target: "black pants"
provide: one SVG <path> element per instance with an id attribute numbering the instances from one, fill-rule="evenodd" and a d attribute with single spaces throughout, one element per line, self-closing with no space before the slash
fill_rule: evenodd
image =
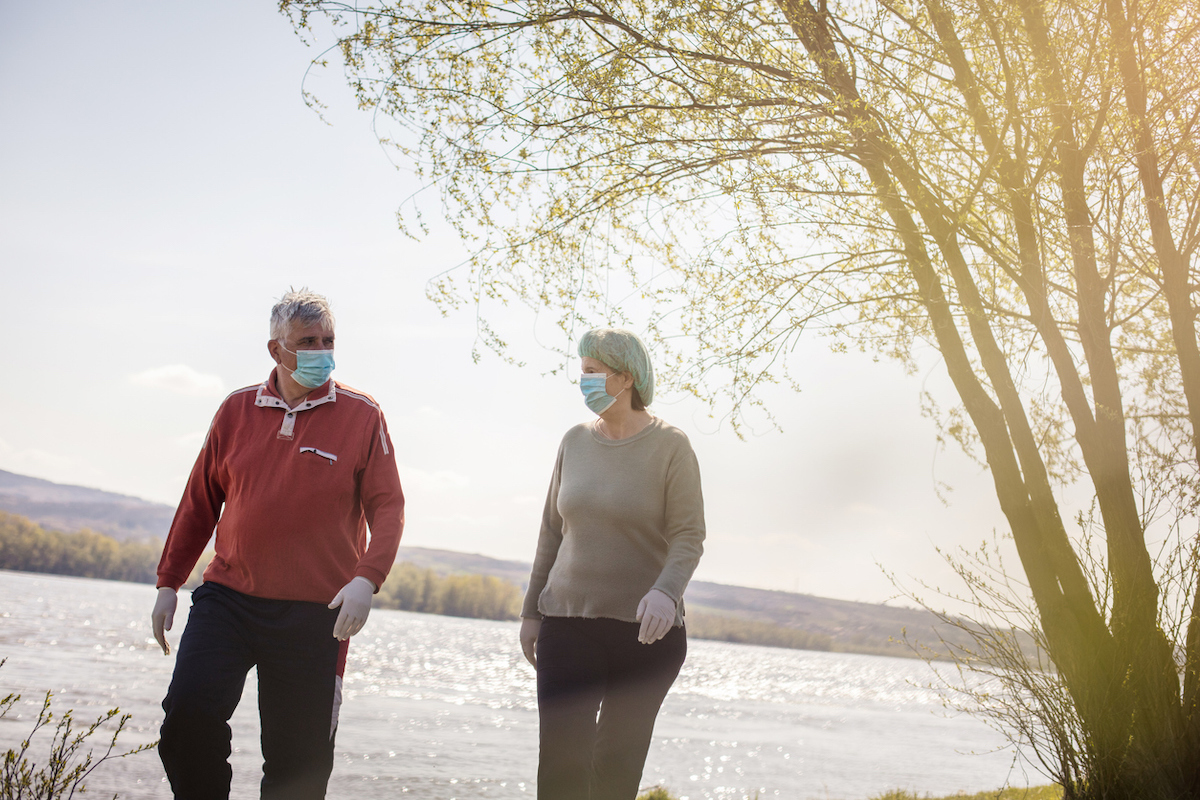
<path id="1" fill-rule="evenodd" d="M 542 621 L 537 643 L 540 750 L 537 791 L 538 800 L 635 800 L 653 731 L 656 715 L 686 656 L 686 637 L 683 627 L 675 627 L 662 639 L 648 646 L 637 641 L 639 624 L 616 620 L 548 617 Z"/>
<path id="2" fill-rule="evenodd" d="M 261 798 L 303 800 L 324 798 L 332 767 L 337 708 L 340 698 L 339 672 L 344 664 L 344 648 L 331 634 L 338 612 L 319 603 L 271 600 L 248 596 L 209 581 L 194 591 L 188 622 L 180 643 L 174 673 L 163 707 L 165 714 L 158 750 L 177 800 L 225 800 L 229 795 L 232 771 L 227 759 L 231 752 L 231 730 L 228 723 L 240 699 L 249 668 L 257 666 L 263 764 Z"/>

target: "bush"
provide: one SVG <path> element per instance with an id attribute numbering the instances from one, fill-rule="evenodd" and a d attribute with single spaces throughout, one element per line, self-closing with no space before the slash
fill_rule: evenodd
<path id="1" fill-rule="evenodd" d="M 1029 787 L 1010 787 L 998 790 L 970 794 L 960 793 L 937 800 L 1062 800 L 1063 794 L 1062 786 L 1055 784 L 1041 786 Z M 921 796 L 911 792 L 902 790 L 892 790 L 885 793 L 872 797 L 871 800 L 935 800 L 926 796 Z"/>
<path id="2" fill-rule="evenodd" d="M 73 797 L 76 791 L 85 792 L 85 780 L 103 763 L 114 758 L 121 758 L 153 748 L 157 743 L 146 744 L 121 753 L 113 753 L 117 740 L 131 716 L 114 707 L 83 729 L 75 728 L 71 709 L 58 717 L 50 710 L 52 693 L 47 692 L 33 727 L 18 749 L 9 749 L 4 755 L 3 765 L 0 769 L 0 800 L 54 800 Z M 86 741 L 116 717 L 115 729 L 101 757 L 95 758 L 91 749 L 82 752 Z M 30 752 L 34 736 L 42 729 L 52 725 L 53 732 L 44 766 L 38 767 L 39 760 Z M 0 719 L 4 718 L 21 699 L 20 694 L 9 694 L 0 701 Z M 1 667 L 6 660 L 0 660 Z"/>
<path id="3" fill-rule="evenodd" d="M 662 786 L 658 786 L 638 796 L 637 800 L 678 800 L 674 796 L 670 795 L 668 791 Z"/>
<path id="4" fill-rule="evenodd" d="M 988 791 L 971 794 L 961 793 L 941 798 L 932 798 L 927 795 L 920 795 L 904 790 L 892 790 L 872 797 L 871 800 L 1063 800 L 1063 791 L 1061 786 L 1055 784 L 1046 786 L 1028 787 L 1011 787 L 993 791 Z M 661 786 L 657 786 L 638 796 L 637 800 L 680 800 Z"/>

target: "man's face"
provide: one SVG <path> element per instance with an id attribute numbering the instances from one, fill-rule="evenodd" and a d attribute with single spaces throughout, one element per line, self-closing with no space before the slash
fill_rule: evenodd
<path id="1" fill-rule="evenodd" d="M 282 348 L 276 340 L 269 341 L 269 350 L 275 361 L 290 372 L 297 368 L 297 358 L 295 353 L 301 350 L 334 350 L 335 336 L 333 329 L 318 323 L 305 326 L 293 325 Z"/>

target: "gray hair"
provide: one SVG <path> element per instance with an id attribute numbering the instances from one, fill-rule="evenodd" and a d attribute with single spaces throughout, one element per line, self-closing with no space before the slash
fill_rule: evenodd
<path id="1" fill-rule="evenodd" d="M 328 300 L 323 296 L 311 291 L 306 286 L 298 290 L 290 288 L 272 309 L 270 320 L 270 337 L 283 343 L 296 323 L 302 326 L 321 324 L 333 330 L 335 322 Z"/>
<path id="2" fill-rule="evenodd" d="M 648 406 L 653 400 L 655 382 L 653 369 L 647 347 L 637 335 L 630 330 L 609 328 L 596 328 L 585 333 L 579 342 L 578 351 L 581 357 L 593 358 L 618 371 L 631 373 L 634 381 L 635 398 L 634 409 L 639 410 L 637 400 Z"/>

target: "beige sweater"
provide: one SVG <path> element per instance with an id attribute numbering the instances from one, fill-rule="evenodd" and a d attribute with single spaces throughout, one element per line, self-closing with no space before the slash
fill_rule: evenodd
<path id="1" fill-rule="evenodd" d="M 633 437 L 613 441 L 594 433 L 594 422 L 577 425 L 568 431 L 560 445 L 544 511 L 535 559 L 521 616 L 536 619 L 546 616 L 609 618 L 634 622 L 639 601 L 653 587 L 677 601 L 676 625 L 682 624 L 684 610 L 682 596 L 702 554 L 705 529 L 699 465 L 685 433 L 655 417 L 647 427 Z"/>

